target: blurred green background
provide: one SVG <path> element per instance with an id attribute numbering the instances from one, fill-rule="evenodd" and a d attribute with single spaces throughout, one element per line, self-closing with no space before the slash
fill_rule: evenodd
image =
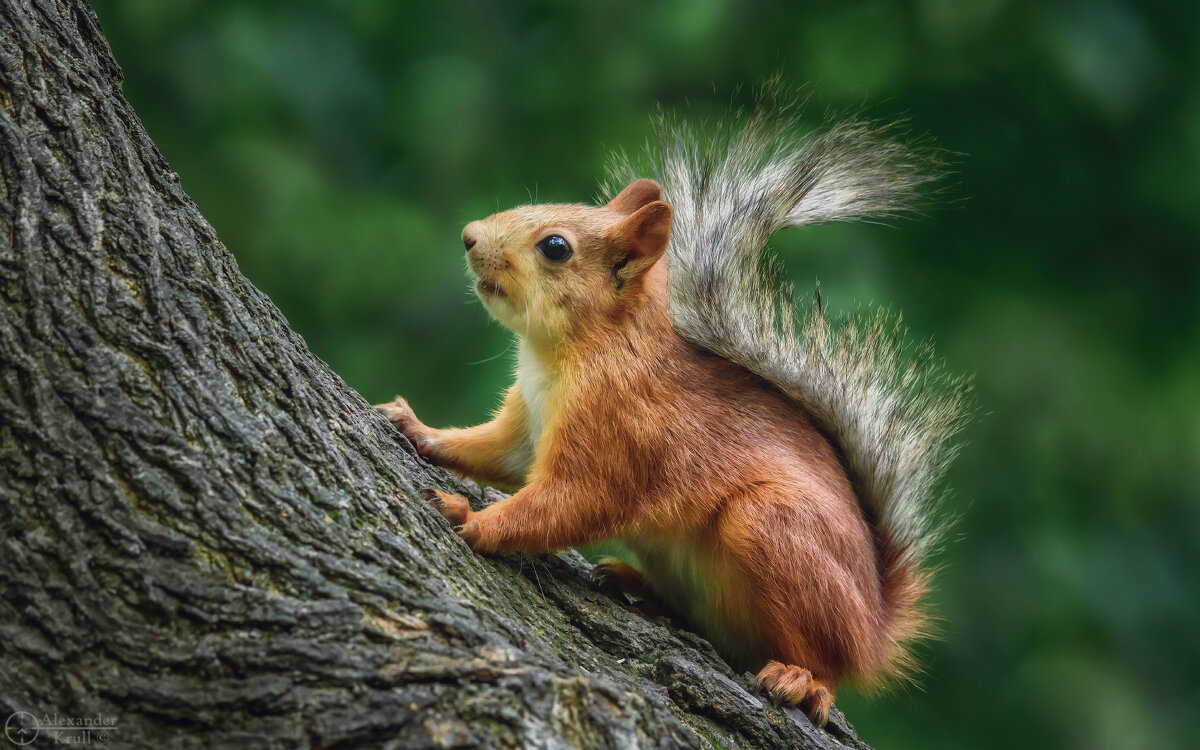
<path id="1" fill-rule="evenodd" d="M 936 600 L 945 634 L 926 649 L 927 672 L 917 687 L 872 699 L 844 691 L 838 700 L 866 739 L 880 748 L 1057 747 L 1099 749 L 1200 747 L 1200 232 L 1200 4 L 1183 2 L 962 0 L 845 3 L 681 2 L 233 2 L 229 0 L 96 0 L 97 12 L 126 76 L 125 92 L 170 163 L 253 282 L 271 296 L 316 352 L 372 403 L 403 393 L 431 425 L 482 422 L 511 378 L 511 340 L 470 295 L 458 232 L 465 222 L 521 202 L 592 200 L 610 148 L 641 149 L 655 102 L 693 118 L 714 117 L 775 71 L 810 88 L 810 113 L 860 108 L 881 119 L 909 115 L 914 129 L 962 156 L 926 215 L 888 225 L 836 225 L 782 234 L 775 241 L 801 291 L 819 277 L 828 307 L 836 313 L 873 300 L 901 311 L 916 337 L 933 337 L 952 371 L 975 373 L 980 411 L 950 478 L 961 519 L 945 549 Z"/>

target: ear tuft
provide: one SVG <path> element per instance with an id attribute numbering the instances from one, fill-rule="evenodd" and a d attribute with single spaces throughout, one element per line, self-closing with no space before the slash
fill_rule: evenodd
<path id="1" fill-rule="evenodd" d="M 661 199 L 662 189 L 658 183 L 649 179 L 638 179 L 631 183 L 605 206 L 610 210 L 625 214 L 630 214 L 650 203 Z"/>

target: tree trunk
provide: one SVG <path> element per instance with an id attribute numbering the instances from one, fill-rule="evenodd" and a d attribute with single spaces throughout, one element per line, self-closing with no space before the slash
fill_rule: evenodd
<path id="1" fill-rule="evenodd" d="M 472 554 L 418 497 L 422 486 L 448 487 L 481 501 L 480 492 L 425 464 L 368 404 L 311 354 L 274 306 L 245 279 L 149 138 L 120 92 L 121 76 L 92 11 L 82 0 L 0 0 L 0 530 L 0 716 L 11 740 L 45 744 L 57 739 L 135 747 L 842 747 L 864 747 L 838 714 L 819 732 L 799 713 L 765 706 L 700 638 L 647 618 L 590 585 L 588 565 L 574 552 L 538 558 L 481 558 Z"/>

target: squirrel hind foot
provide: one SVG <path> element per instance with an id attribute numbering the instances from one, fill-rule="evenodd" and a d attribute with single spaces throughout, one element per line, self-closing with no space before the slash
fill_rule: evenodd
<path id="1" fill-rule="evenodd" d="M 671 607 L 664 602 L 651 587 L 641 572 L 624 561 L 614 557 L 606 556 L 600 558 L 593 568 L 592 575 L 594 582 L 602 588 L 617 592 L 638 601 L 639 609 L 646 615 L 652 617 L 662 616 L 674 621 L 678 621 L 678 617 Z"/>
<path id="2" fill-rule="evenodd" d="M 775 704 L 792 707 L 798 707 L 804 710 L 814 725 L 820 728 L 827 724 L 830 709 L 833 703 L 834 693 L 824 682 L 813 678 L 809 670 L 795 665 L 788 665 L 772 660 L 757 674 L 756 683 L 760 691 L 765 691 Z"/>
<path id="3" fill-rule="evenodd" d="M 600 558 L 594 566 L 592 572 L 593 581 L 604 588 L 611 588 L 636 598 L 644 598 L 643 595 L 649 593 L 649 588 L 641 572 L 627 563 L 615 557 L 606 556 Z"/>

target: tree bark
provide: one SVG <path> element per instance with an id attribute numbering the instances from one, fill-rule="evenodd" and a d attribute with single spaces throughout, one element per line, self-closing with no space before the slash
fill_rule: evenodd
<path id="1" fill-rule="evenodd" d="M 764 705 L 700 638 L 644 616 L 591 585 L 587 563 L 575 552 L 537 558 L 481 558 L 472 554 L 417 495 L 422 486 L 450 488 L 481 502 L 483 493 L 420 461 L 406 441 L 305 347 L 274 306 L 247 282 L 120 94 L 121 75 L 91 9 L 81 0 L 0 0 L 0 530 L 0 718 L 40 744 L 74 736 L 123 747 L 842 747 L 865 747 L 836 712 L 827 731 L 817 731 L 801 714 Z M 46 726 L 89 718 L 112 726 L 59 730 Z"/>

